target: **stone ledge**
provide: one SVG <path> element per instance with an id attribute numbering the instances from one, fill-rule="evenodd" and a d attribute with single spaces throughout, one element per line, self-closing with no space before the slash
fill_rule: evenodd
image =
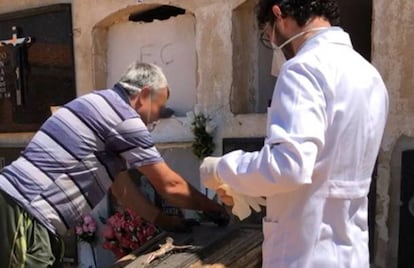
<path id="1" fill-rule="evenodd" d="M 190 129 L 186 124 L 187 120 L 184 116 L 181 118 L 176 118 L 162 119 L 153 132 L 151 133 L 153 137 L 154 142 L 161 148 L 168 148 L 172 147 L 177 148 L 177 147 L 182 148 L 190 147 L 193 140 L 193 135 Z M 4 148 L 8 148 L 23 147 L 27 145 L 35 134 L 34 132 L 22 132 L 20 133 L 0 133 L 0 147 Z"/>
<path id="2" fill-rule="evenodd" d="M 185 144 L 192 143 L 193 139 L 193 135 L 190 128 L 190 124 L 186 117 L 173 117 L 166 119 L 162 119 L 151 134 L 152 134 L 153 139 L 156 144 L 174 144 L 178 143 Z"/>
<path id="3" fill-rule="evenodd" d="M 19 133 L 0 133 L 0 147 L 4 148 L 8 148 L 25 147 L 30 141 L 34 135 L 36 133 L 30 132 L 23 132 Z"/>

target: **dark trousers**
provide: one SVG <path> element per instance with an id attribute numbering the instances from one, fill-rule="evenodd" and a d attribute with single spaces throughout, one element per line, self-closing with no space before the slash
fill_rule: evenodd
<path id="1" fill-rule="evenodd" d="M 53 234 L 38 221 L 21 208 L 13 199 L 6 194 L 0 191 L 0 267 L 9 268 L 27 268 L 62 267 L 61 261 L 63 254 L 63 243 L 61 239 Z"/>

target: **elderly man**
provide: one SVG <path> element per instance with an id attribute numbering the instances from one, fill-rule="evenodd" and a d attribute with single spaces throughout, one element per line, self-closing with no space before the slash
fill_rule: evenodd
<path id="1" fill-rule="evenodd" d="M 207 158 L 201 166 L 201 172 L 204 183 L 211 188 L 216 189 L 225 203 L 238 206 L 248 198 L 266 196 L 267 212 L 263 224 L 264 239 L 263 250 L 263 266 L 271 268 L 293 267 L 298 268 L 369 267 L 367 212 L 367 196 L 386 121 L 388 106 L 387 90 L 377 70 L 361 56 L 353 50 L 349 35 L 335 25 L 340 17 L 336 0 L 260 0 L 258 6 L 258 20 L 263 29 L 263 41 L 270 41 L 281 68 L 275 88 L 271 106 L 268 110 L 267 135 L 264 147 L 258 152 L 248 153 L 241 151 L 232 152 L 220 158 Z M 286 63 L 280 65 L 283 54 L 290 58 Z"/>
<path id="2" fill-rule="evenodd" d="M 111 192 L 119 202 L 134 209 L 146 219 L 165 228 L 185 228 L 184 223 L 176 217 L 165 215 L 145 200 L 123 170 L 135 168 L 148 178 L 158 193 L 171 204 L 184 208 L 223 213 L 222 207 L 210 200 L 188 184 L 184 179 L 168 167 L 155 147 L 147 127 L 157 119 L 169 96 L 169 91 L 167 81 L 161 69 L 155 65 L 142 63 L 133 63 L 113 89 L 102 90 L 80 97 L 65 105 L 44 123 L 17 160 L 0 172 L 0 267 L 42 267 L 59 266 L 57 262 L 61 256 L 59 236 L 65 234 L 83 214 L 89 212 L 101 199 L 115 181 Z"/>

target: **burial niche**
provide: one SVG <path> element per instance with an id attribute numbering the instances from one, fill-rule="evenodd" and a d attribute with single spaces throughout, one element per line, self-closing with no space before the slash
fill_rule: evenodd
<path id="1" fill-rule="evenodd" d="M 183 116 L 192 109 L 196 101 L 196 89 L 197 85 L 196 80 L 197 68 L 195 34 L 195 18 L 193 14 L 187 12 L 183 9 L 171 6 L 159 6 L 140 12 L 140 11 L 130 14 L 129 20 L 112 25 L 108 30 L 107 35 L 107 52 L 106 56 L 107 64 L 107 87 L 111 87 L 119 78 L 129 64 L 135 60 L 157 64 L 163 69 L 168 79 L 171 92 L 170 100 L 168 104 L 174 111 L 176 116 Z"/>

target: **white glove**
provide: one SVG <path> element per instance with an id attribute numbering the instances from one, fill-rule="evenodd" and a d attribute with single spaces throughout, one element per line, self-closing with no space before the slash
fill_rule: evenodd
<path id="1" fill-rule="evenodd" d="M 218 177 L 217 170 L 217 165 L 221 158 L 219 157 L 206 157 L 203 161 L 200 167 L 200 175 L 201 181 L 206 187 L 215 191 L 218 187 L 223 184 L 223 181 Z"/>
<path id="2" fill-rule="evenodd" d="M 238 216 L 241 221 L 251 215 L 251 208 L 258 212 L 261 210 L 260 205 L 266 206 L 266 199 L 259 197 L 252 197 L 237 193 L 228 185 L 224 183 L 222 179 L 218 176 L 217 169 L 217 165 L 221 158 L 219 157 L 206 157 L 200 167 L 200 173 L 201 181 L 206 187 L 215 191 L 219 188 L 224 190 L 227 194 L 233 198 L 234 205 L 232 209 L 232 213 L 237 216 Z"/>
<path id="3" fill-rule="evenodd" d="M 232 213 L 237 216 L 238 216 L 241 221 L 251 215 L 251 208 L 253 209 L 257 212 L 261 211 L 261 209 L 260 205 L 264 206 L 266 205 L 266 201 L 264 198 L 260 197 L 253 197 L 240 194 L 234 191 L 230 186 L 226 184 L 222 184 L 219 188 L 225 190 L 226 194 L 232 197 L 233 199 L 234 205 L 232 209 Z"/>

